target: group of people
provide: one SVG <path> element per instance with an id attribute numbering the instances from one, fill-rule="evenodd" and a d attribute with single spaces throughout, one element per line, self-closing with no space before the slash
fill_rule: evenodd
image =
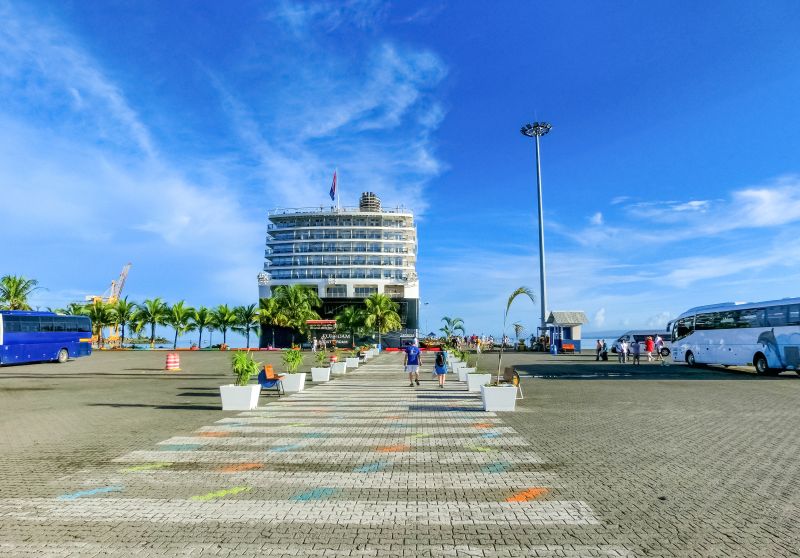
<path id="1" fill-rule="evenodd" d="M 663 361 L 662 350 L 664 342 L 660 335 L 656 335 L 655 339 L 651 336 L 647 336 L 643 342 L 639 342 L 634 336 L 630 342 L 626 338 L 622 338 L 617 341 L 615 347 L 617 354 L 620 363 L 632 362 L 634 364 L 640 364 L 641 353 L 645 352 L 650 363 L 656 360 Z M 604 340 L 598 340 L 596 346 L 596 360 L 608 360 L 607 355 L 607 346 Z"/>
<path id="2" fill-rule="evenodd" d="M 409 387 L 420 386 L 419 375 L 419 370 L 422 365 L 422 354 L 417 343 L 412 342 L 408 342 L 404 348 L 405 355 L 404 360 L 404 367 L 409 376 Z M 438 379 L 439 387 L 444 388 L 447 371 L 447 359 L 448 355 L 445 350 L 441 350 L 436 353 L 434 360 L 434 372 Z"/>

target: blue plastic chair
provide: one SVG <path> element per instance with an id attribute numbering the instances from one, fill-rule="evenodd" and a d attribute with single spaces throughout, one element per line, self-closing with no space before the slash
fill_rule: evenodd
<path id="1" fill-rule="evenodd" d="M 263 368 L 258 375 L 258 382 L 262 389 L 267 389 L 276 388 L 280 397 L 284 392 L 281 380 L 277 377 L 269 379 L 266 377 L 266 372 Z"/>

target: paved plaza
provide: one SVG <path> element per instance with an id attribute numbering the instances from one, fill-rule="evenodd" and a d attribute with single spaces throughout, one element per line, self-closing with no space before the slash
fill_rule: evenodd
<path id="1" fill-rule="evenodd" d="M 64 414 L 56 408 L 58 395 L 47 391 L 49 405 L 21 416 L 44 415 L 53 425 L 4 417 L 0 431 L 6 450 L 0 463 L 0 555 L 5 556 L 550 556 L 791 556 L 800 553 L 798 466 L 800 380 L 788 377 L 752 382 L 752 375 L 709 370 L 694 378 L 686 367 L 673 367 L 667 380 L 659 379 L 660 366 L 643 366 L 653 381 L 549 380 L 543 377 L 580 376 L 594 370 L 598 379 L 630 373 L 612 363 L 595 364 L 583 357 L 560 360 L 511 354 L 506 359 L 531 375 L 523 380 L 524 397 L 516 413 L 483 413 L 479 398 L 451 376 L 444 391 L 424 372 L 421 387 L 408 387 L 399 355 L 384 355 L 329 383 L 312 386 L 302 393 L 279 398 L 265 392 L 258 410 L 236 413 L 219 411 L 217 387 L 226 377 L 209 371 L 226 364 L 221 355 L 186 354 L 182 373 L 169 374 L 157 369 L 156 354 L 98 354 L 83 362 L 0 369 L 0 396 L 9 409 L 25 394 L 58 386 L 65 391 Z M 485 355 L 483 365 L 488 368 L 497 356 Z"/>

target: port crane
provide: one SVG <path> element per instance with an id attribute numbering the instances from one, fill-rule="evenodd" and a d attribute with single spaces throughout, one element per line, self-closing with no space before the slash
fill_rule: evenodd
<path id="1" fill-rule="evenodd" d="M 129 261 L 123 268 L 119 276 L 116 280 L 112 280 L 110 287 L 101 295 L 87 295 L 84 299 L 92 304 L 100 302 L 107 304 L 111 304 L 115 303 L 119 300 L 132 264 Z M 108 344 L 113 347 L 121 345 L 122 341 L 119 334 L 119 327 L 117 323 L 110 327 L 109 334 L 107 338 Z M 93 338 L 93 341 L 98 341 Z"/>

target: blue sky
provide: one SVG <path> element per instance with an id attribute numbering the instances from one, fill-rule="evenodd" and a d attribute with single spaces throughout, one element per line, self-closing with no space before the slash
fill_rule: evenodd
<path id="1" fill-rule="evenodd" d="M 105 289 L 127 261 L 134 263 L 125 291 L 134 301 L 155 296 L 201 305 L 250 303 L 257 295 L 255 277 L 262 265 L 267 209 L 325 203 L 333 167 L 339 168 L 343 204 L 355 204 L 359 191 L 377 191 L 387 205 L 402 203 L 418 212 L 423 323 L 431 330 L 443 315 L 463 316 L 471 332 L 500 333 L 504 298 L 520 284 L 538 289 L 533 143 L 519 134 L 521 124 L 538 119 L 554 124 L 542 147 L 550 308 L 585 310 L 595 331 L 660 325 L 692 305 L 732 300 L 758 300 L 798 295 L 800 243 L 794 229 L 800 220 L 800 102 L 800 5 L 794 1 L 702 3 L 499 2 L 380 2 L 376 1 L 12 3 L 0 1 L 0 214 L 3 231 L 0 271 L 34 277 L 47 289 L 36 292 L 34 304 L 55 307 Z M 509 318 L 535 328 L 539 308 L 522 301 Z"/>

